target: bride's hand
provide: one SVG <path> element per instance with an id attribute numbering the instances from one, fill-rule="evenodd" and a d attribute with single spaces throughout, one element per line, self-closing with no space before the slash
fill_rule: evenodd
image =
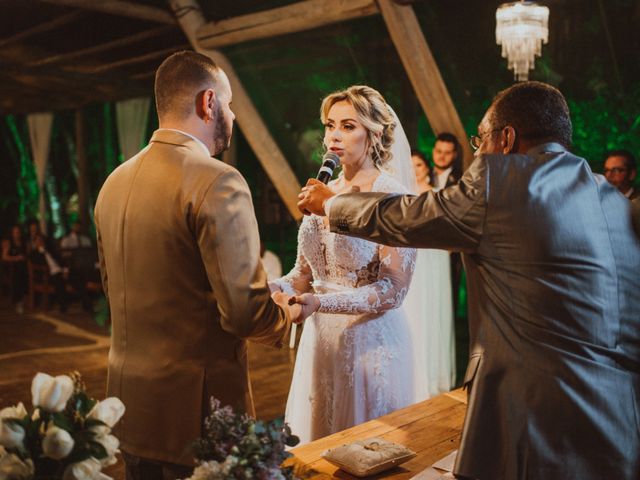
<path id="1" fill-rule="evenodd" d="M 320 306 L 320 301 L 316 295 L 309 293 L 305 293 L 301 295 L 294 296 L 289 299 L 289 305 L 296 304 L 301 306 L 301 313 L 296 323 L 301 323 L 312 314 L 318 310 Z"/>

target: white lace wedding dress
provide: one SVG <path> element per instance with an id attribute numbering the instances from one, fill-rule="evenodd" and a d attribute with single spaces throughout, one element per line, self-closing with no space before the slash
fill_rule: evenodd
<path id="1" fill-rule="evenodd" d="M 289 294 L 313 291 L 318 294 L 321 305 L 319 311 L 306 320 L 298 350 L 285 416 L 293 431 L 304 443 L 383 415 L 414 402 L 412 342 L 407 317 L 401 307 L 415 267 L 416 253 L 414 249 L 391 247 L 332 233 L 319 216 L 308 216 L 303 219 L 298 236 L 298 251 L 296 265 L 289 274 L 274 282 Z M 381 173 L 374 183 L 371 191 L 405 193 L 405 188 L 387 173 Z"/>

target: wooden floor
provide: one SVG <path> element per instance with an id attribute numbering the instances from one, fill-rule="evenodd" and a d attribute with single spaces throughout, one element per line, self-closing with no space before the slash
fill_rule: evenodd
<path id="1" fill-rule="evenodd" d="M 98 325 L 92 316 L 82 311 L 78 305 L 72 305 L 67 313 L 61 314 L 54 310 L 47 312 L 34 311 L 19 315 L 12 310 L 5 299 L 0 299 L 0 409 L 21 401 L 29 408 L 31 404 L 30 384 L 34 374 L 41 371 L 53 375 L 64 374 L 77 369 L 82 375 L 90 395 L 98 400 L 105 397 L 109 330 Z M 284 411 L 294 363 L 294 351 L 287 348 L 278 350 L 251 343 L 249 349 L 250 372 L 257 416 L 261 419 L 268 420 L 284 415 Z M 124 479 L 121 461 L 107 472 L 115 480 Z"/>

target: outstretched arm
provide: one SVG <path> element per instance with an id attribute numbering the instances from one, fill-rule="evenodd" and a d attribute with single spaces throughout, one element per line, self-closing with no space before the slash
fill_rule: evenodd
<path id="1" fill-rule="evenodd" d="M 300 195 L 299 207 L 315 213 L 323 213 L 327 205 L 331 231 L 394 246 L 407 246 L 423 248 L 435 248 L 470 252 L 474 251 L 481 237 L 488 195 L 487 181 L 489 177 L 485 160 L 480 156 L 471 165 L 458 184 L 435 193 L 430 191 L 419 196 L 376 193 L 353 193 L 331 197 L 325 186 L 310 182 Z"/>

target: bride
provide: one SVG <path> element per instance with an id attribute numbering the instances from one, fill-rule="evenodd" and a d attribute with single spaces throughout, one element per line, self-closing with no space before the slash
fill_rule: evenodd
<path id="1" fill-rule="evenodd" d="M 296 301 L 303 305 L 303 316 L 309 315 L 302 334 L 286 409 L 285 419 L 302 442 L 307 442 L 380 416 L 414 402 L 412 345 L 408 321 L 401 307 L 412 277 L 416 256 L 415 249 L 389 247 L 330 233 L 326 217 L 305 216 L 299 230 L 297 260 L 292 272 L 271 284 L 272 289 L 296 296 Z M 340 156 L 342 174 L 328 185 L 338 193 L 354 190 L 399 193 L 413 191 L 415 184 L 408 143 L 395 114 L 376 90 L 366 86 L 354 86 L 330 95 L 322 101 L 321 118 L 325 126 L 324 147 Z"/>

